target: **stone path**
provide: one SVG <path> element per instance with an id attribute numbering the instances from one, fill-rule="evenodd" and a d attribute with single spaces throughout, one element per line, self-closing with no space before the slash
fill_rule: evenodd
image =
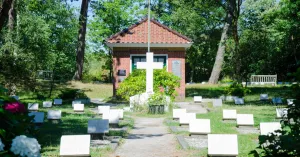
<path id="1" fill-rule="evenodd" d="M 175 104 L 181 108 L 183 108 L 187 109 L 187 112 L 190 112 L 204 114 L 208 112 L 208 110 L 204 107 L 203 107 L 201 103 L 184 102 L 176 102 Z"/>
<path id="2" fill-rule="evenodd" d="M 113 157 L 170 157 L 177 157 L 186 156 L 186 153 L 176 148 L 177 142 L 175 136 L 167 131 L 167 127 L 163 123 L 164 118 L 135 118 L 135 123 L 134 127 L 129 135 L 125 141 L 125 143 L 120 146 L 112 156 Z"/>

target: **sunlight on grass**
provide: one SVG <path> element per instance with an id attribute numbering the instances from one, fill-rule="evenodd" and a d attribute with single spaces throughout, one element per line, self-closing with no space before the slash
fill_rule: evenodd
<path id="1" fill-rule="evenodd" d="M 112 84 L 99 84 L 85 83 L 72 81 L 71 83 L 70 81 L 70 87 L 83 90 L 85 91 L 84 93 L 90 98 L 108 98 L 113 96 L 113 88 Z"/>

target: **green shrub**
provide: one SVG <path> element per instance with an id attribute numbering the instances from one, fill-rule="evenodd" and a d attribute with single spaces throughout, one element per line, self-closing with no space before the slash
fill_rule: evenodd
<path id="1" fill-rule="evenodd" d="M 117 90 L 117 96 L 118 96 L 128 101 L 129 101 L 130 96 L 135 96 L 133 95 L 144 93 L 146 90 L 146 71 L 144 70 L 135 70 L 122 82 Z M 159 70 L 154 70 L 154 83 L 153 88 L 155 93 L 160 92 L 160 88 L 161 86 L 164 90 L 163 92 L 167 95 L 174 99 L 177 94 L 175 89 L 180 86 L 180 78 L 166 71 L 166 69 L 163 69 Z"/>
<path id="2" fill-rule="evenodd" d="M 224 76 L 220 82 L 223 83 L 230 83 L 234 82 L 229 76 L 225 76 L 225 78 Z"/>
<path id="3" fill-rule="evenodd" d="M 225 94 L 233 96 L 242 97 L 246 94 L 251 92 L 250 91 L 250 90 L 246 88 L 243 87 L 242 84 L 240 84 L 236 82 L 235 82 L 228 87 L 226 87 L 224 91 L 225 91 Z"/>

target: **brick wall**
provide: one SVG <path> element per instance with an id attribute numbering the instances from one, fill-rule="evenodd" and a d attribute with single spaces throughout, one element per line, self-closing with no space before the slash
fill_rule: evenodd
<path id="1" fill-rule="evenodd" d="M 115 92 L 118 87 L 119 81 L 118 83 L 119 77 L 117 74 L 118 70 L 122 69 L 126 70 L 126 78 L 130 73 L 130 62 L 131 62 L 130 58 L 130 54 L 146 54 L 147 50 L 146 48 L 114 48 L 113 51 L 113 74 L 114 78 L 113 82 L 114 88 L 114 94 L 115 96 Z M 181 61 L 181 75 L 180 88 L 177 89 L 178 95 L 177 99 L 184 99 L 185 97 L 185 49 L 183 48 L 151 48 L 151 52 L 155 54 L 167 54 L 167 60 L 168 72 L 172 72 L 172 61 L 177 60 Z"/>

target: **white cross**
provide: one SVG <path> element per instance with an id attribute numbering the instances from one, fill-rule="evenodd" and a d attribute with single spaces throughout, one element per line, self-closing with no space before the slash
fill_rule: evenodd
<path id="1" fill-rule="evenodd" d="M 151 52 L 147 52 L 146 55 L 146 62 L 137 62 L 137 69 L 146 69 L 146 93 L 151 94 L 153 94 L 153 69 L 162 69 L 163 67 L 163 63 L 161 62 L 153 62 L 153 53 Z"/>

